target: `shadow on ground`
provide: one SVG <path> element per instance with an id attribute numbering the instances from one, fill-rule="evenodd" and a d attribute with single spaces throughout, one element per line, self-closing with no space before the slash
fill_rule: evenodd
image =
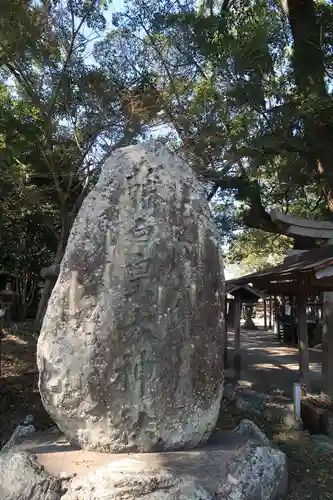
<path id="1" fill-rule="evenodd" d="M 294 382 L 299 382 L 299 354 L 297 348 L 284 345 L 278 342 L 271 331 L 266 332 L 262 330 L 250 331 L 241 330 L 241 380 L 252 382 L 258 392 L 268 392 L 272 386 L 276 387 L 282 391 L 290 398 L 292 397 L 293 385 Z M 323 383 L 321 375 L 321 351 L 316 349 L 309 349 L 311 382 L 313 391 L 319 392 L 322 389 Z M 228 363 L 226 374 L 232 376 L 234 334 L 233 330 L 228 330 Z"/>

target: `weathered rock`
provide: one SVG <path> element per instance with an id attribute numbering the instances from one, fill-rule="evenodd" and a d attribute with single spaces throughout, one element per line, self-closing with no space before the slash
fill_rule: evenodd
<path id="1" fill-rule="evenodd" d="M 284 454 L 273 449 L 264 434 L 252 423 L 243 422 L 235 431 L 224 431 L 209 444 L 194 450 L 138 454 L 109 454 L 86 450 L 78 450 L 71 446 L 59 430 L 49 429 L 26 437 L 25 441 L 14 447 L 15 451 L 33 452 L 39 462 L 49 474 L 62 480 L 63 494 L 62 500 L 200 500 L 254 500 L 276 500 L 278 491 L 283 493 L 286 486 L 285 462 Z"/>
<path id="2" fill-rule="evenodd" d="M 151 143 L 117 150 L 104 166 L 96 187 L 84 201 L 71 232 L 58 279 L 49 302 L 38 344 L 39 387 L 44 405 L 54 420 L 71 441 L 89 449 L 113 452 L 134 450 L 145 451 L 194 447 L 207 439 L 217 420 L 222 395 L 223 363 L 222 307 L 223 303 L 223 268 L 216 234 L 201 184 L 187 165 L 160 145 Z"/>
<path id="3" fill-rule="evenodd" d="M 287 471 L 285 455 L 281 451 L 249 441 L 239 448 L 225 466 L 224 459 L 225 450 L 221 449 L 207 448 L 182 454 L 177 458 L 177 453 L 160 454 L 160 458 L 155 457 L 155 466 L 152 465 L 151 455 L 134 455 L 128 458 L 113 462 L 104 467 L 93 472 L 84 477 L 77 477 L 70 484 L 67 492 L 61 500 L 98 500 L 102 498 L 108 500 L 249 500 L 276 500 L 282 498 L 286 491 L 287 485 Z"/>
<path id="4" fill-rule="evenodd" d="M 228 379 L 225 375 L 225 380 L 223 394 L 223 398 L 229 401 L 235 401 L 238 392 L 244 390 L 251 390 L 253 389 L 253 385 L 251 382 L 247 381 L 235 381 L 233 377 L 229 378 Z"/>
<path id="5" fill-rule="evenodd" d="M 240 423 L 234 430 L 233 432 L 238 435 L 245 437 L 250 440 L 254 440 L 261 444 L 265 446 L 271 446 L 270 442 L 266 436 L 252 421 L 247 419 L 243 419 Z"/>
<path id="6" fill-rule="evenodd" d="M 22 439 L 28 436 L 36 431 L 34 424 L 33 426 L 34 419 L 32 415 L 27 415 L 25 418 L 15 429 L 7 443 L 6 442 L 0 451 L 7 451 L 11 448 L 17 444 L 19 444 Z"/>
<path id="7" fill-rule="evenodd" d="M 0 500 L 59 500 L 61 497 L 61 483 L 56 479 L 48 475 L 41 466 L 30 453 L 25 452 L 13 453 L 9 451 L 0 453 Z"/>
<path id="8" fill-rule="evenodd" d="M 235 379 L 233 370 L 231 370 L 231 375 L 229 371 L 225 369 L 224 384 L 223 399 L 234 400 L 236 396 L 236 391 L 246 389 L 253 390 L 253 383 L 249 381 L 245 380 L 239 380 Z"/>
<path id="9" fill-rule="evenodd" d="M 232 383 L 228 383 L 224 385 L 223 394 L 224 401 L 225 400 L 230 401 L 234 401 L 236 394 L 236 390 L 235 385 L 231 384 Z"/>
<path id="10" fill-rule="evenodd" d="M 266 394 L 258 393 L 252 389 L 252 384 L 245 381 L 237 382 L 228 379 L 224 386 L 224 398 L 230 401 L 234 401 L 237 407 L 241 410 L 245 412 L 258 414 L 262 414 L 266 407 L 269 400 L 269 398 Z"/>
<path id="11" fill-rule="evenodd" d="M 281 404 L 270 401 L 266 406 L 264 413 L 264 417 L 267 421 L 274 422 L 281 424 L 287 428 L 292 429 L 302 429 L 302 424 L 301 420 L 296 418 L 294 411 L 293 404 L 287 403 Z"/>
<path id="12" fill-rule="evenodd" d="M 265 410 L 267 401 L 268 399 L 266 395 L 257 392 L 253 390 L 247 389 L 240 389 L 236 391 L 236 395 L 235 400 L 237 408 L 245 412 L 251 413 L 260 414 Z"/>
<path id="13" fill-rule="evenodd" d="M 226 482 L 222 484 L 215 498 L 226 500 L 279 500 L 285 497 L 288 481 L 286 457 L 284 453 L 268 446 L 264 446 L 249 442 L 237 451 L 237 455 L 232 458 L 228 465 L 228 474 Z"/>
<path id="14" fill-rule="evenodd" d="M 106 467 L 89 474 L 86 478 L 78 478 L 72 481 L 68 491 L 60 500 L 100 500 L 101 498 L 109 500 L 214 500 L 211 496 L 205 489 L 190 478 L 183 479 L 164 471 L 160 473 L 154 473 L 141 470 L 134 474 L 135 464 L 135 459 L 128 458 L 115 463 L 111 463 Z"/>

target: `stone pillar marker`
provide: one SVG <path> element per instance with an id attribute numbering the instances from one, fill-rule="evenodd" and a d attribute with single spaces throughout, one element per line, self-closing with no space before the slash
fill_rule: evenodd
<path id="1" fill-rule="evenodd" d="M 196 447 L 207 440 L 216 423 L 223 391 L 223 333 L 224 281 L 223 266 L 217 234 L 202 186 L 189 166 L 163 146 L 151 142 L 117 150 L 103 166 L 98 182 L 84 201 L 72 229 L 56 283 L 49 302 L 38 343 L 37 354 L 40 393 L 46 409 L 71 442 L 87 449 L 113 453 L 133 451 L 147 452 Z"/>

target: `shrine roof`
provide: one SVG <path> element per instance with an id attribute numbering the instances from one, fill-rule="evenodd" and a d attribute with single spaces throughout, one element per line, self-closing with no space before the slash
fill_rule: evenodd
<path id="1" fill-rule="evenodd" d="M 227 294 L 234 295 L 239 295 L 244 298 L 254 298 L 259 299 L 264 297 L 264 294 L 252 286 L 248 284 L 239 284 L 235 283 L 235 280 L 229 280 L 228 282 L 227 280 L 225 287 L 225 291 Z"/>
<path id="2" fill-rule="evenodd" d="M 260 290 L 281 292 L 286 293 L 294 291 L 297 292 L 297 287 L 301 284 L 309 289 L 333 291 L 333 245 L 329 245 L 287 257 L 281 265 L 235 279 L 231 281 L 233 285 L 247 285 L 251 284 Z"/>

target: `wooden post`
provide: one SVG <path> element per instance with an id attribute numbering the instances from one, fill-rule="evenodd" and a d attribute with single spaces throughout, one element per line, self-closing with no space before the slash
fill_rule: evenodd
<path id="1" fill-rule="evenodd" d="M 240 296 L 235 296 L 235 305 L 234 328 L 234 373 L 235 379 L 239 380 L 241 373 L 241 362 L 240 341 L 240 330 L 241 312 L 241 308 L 242 304 Z"/>
<path id="2" fill-rule="evenodd" d="M 2 375 L 1 370 L 2 362 L 1 364 L 2 354 L 2 344 L 1 346 L 3 336 L 4 336 L 3 332 L 2 323 L 2 319 L 0 319 L 0 379 Z M 1 389 L 1 385 L 0 387 Z"/>
<path id="3" fill-rule="evenodd" d="M 274 296 L 274 308 L 275 312 L 274 325 L 274 332 L 277 336 L 279 341 L 281 341 L 280 328 L 279 308 L 279 303 L 276 294 Z"/>
<path id="4" fill-rule="evenodd" d="M 294 304 L 294 296 L 291 295 L 290 297 L 291 309 L 291 339 L 293 344 L 296 345 L 297 345 L 296 333 L 295 326 L 295 318 L 293 306 Z"/>
<path id="5" fill-rule="evenodd" d="M 278 339 L 281 343 L 281 332 L 280 315 L 280 303 L 278 299 L 276 299 L 277 301 L 277 323 Z"/>
<path id="6" fill-rule="evenodd" d="M 266 298 L 263 299 L 264 309 L 264 330 L 267 331 L 267 309 Z"/>
<path id="7" fill-rule="evenodd" d="M 229 328 L 233 328 L 234 326 L 235 307 L 235 300 L 229 300 L 228 303 L 228 324 Z"/>
<path id="8" fill-rule="evenodd" d="M 277 309 L 277 298 L 275 293 L 274 298 L 274 333 L 277 334 L 278 334 L 277 321 L 278 312 Z"/>
<path id="9" fill-rule="evenodd" d="M 269 300 L 269 328 L 271 331 L 272 327 L 272 298 L 270 295 Z"/>
<path id="10" fill-rule="evenodd" d="M 297 302 L 298 335 L 299 357 L 300 379 L 301 387 L 305 393 L 311 393 L 311 385 L 309 365 L 308 337 L 307 328 L 306 307 L 307 301 L 307 297 L 300 283 L 300 290 L 296 298 Z"/>
<path id="11" fill-rule="evenodd" d="M 228 361 L 228 300 L 226 295 L 225 300 L 224 308 L 225 306 L 224 313 L 224 333 L 223 331 L 224 337 L 224 369 L 227 369 Z"/>

